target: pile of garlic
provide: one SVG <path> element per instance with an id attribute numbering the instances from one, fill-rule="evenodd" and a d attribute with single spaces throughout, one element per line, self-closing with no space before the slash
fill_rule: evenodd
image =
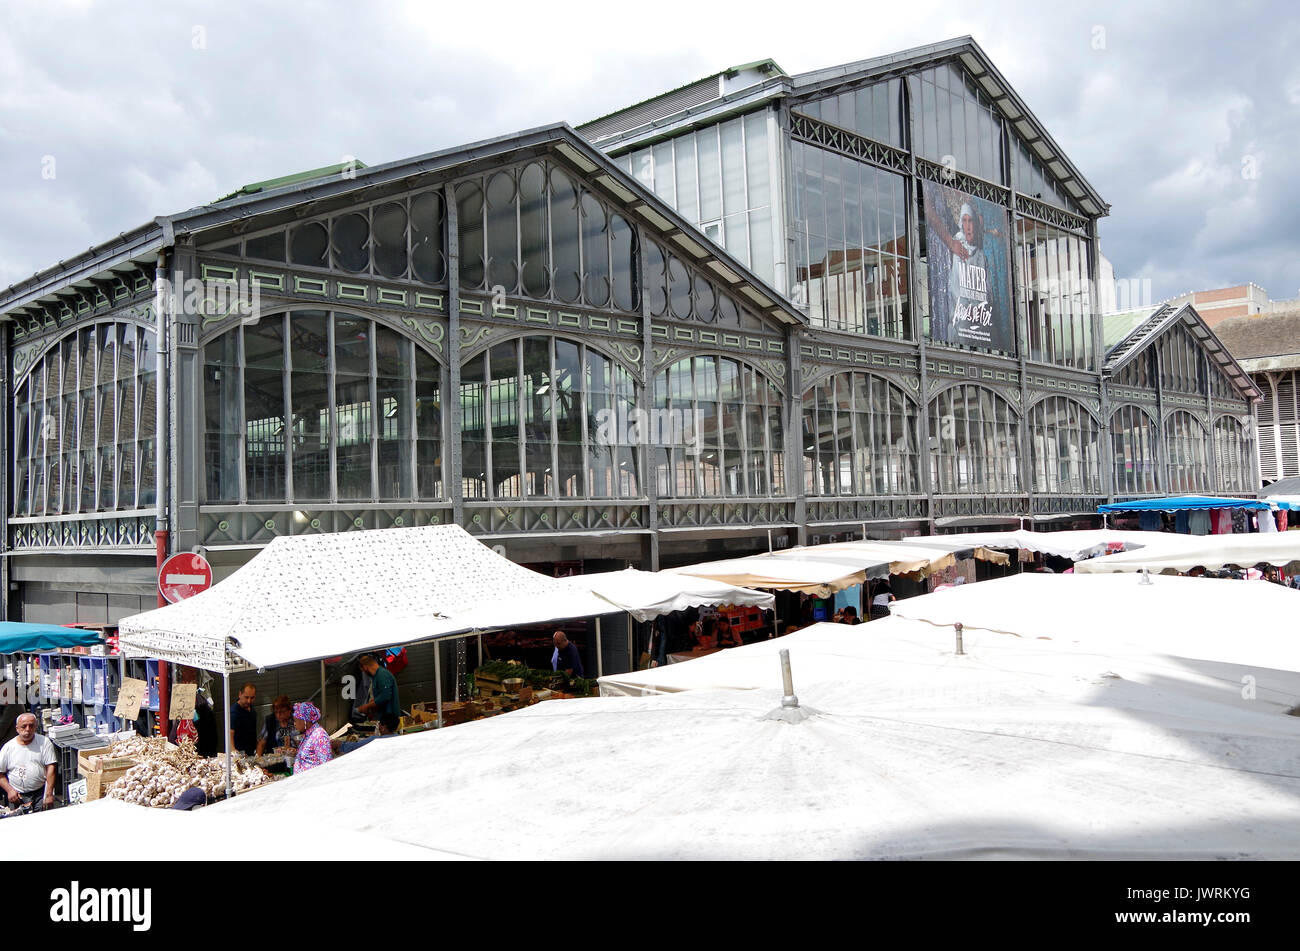
<path id="1" fill-rule="evenodd" d="M 146 806 L 169 808 L 186 789 L 201 788 L 210 800 L 225 789 L 225 757 L 205 758 L 197 756 L 192 740 L 183 740 L 178 747 L 172 747 L 161 737 L 133 737 L 114 745 L 110 755 L 135 757 L 141 762 L 125 772 L 109 789 L 109 797 Z M 269 776 L 261 769 L 234 761 L 232 765 L 231 782 L 235 793 L 239 793 L 270 781 Z"/>

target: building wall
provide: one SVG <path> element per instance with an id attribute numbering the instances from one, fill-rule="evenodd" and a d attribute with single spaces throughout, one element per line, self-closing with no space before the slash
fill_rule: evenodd
<path id="1" fill-rule="evenodd" d="M 87 377 L 79 343 L 102 325 L 159 330 L 144 274 L 51 318 L 12 328 L 8 434 L 24 469 L 43 478 L 39 511 L 30 488 L 7 507 L 12 615 L 66 616 L 127 610 L 109 596 L 152 597 L 155 513 L 143 491 L 141 446 L 156 432 L 173 551 L 206 550 L 224 572 L 278 536 L 456 522 L 518 562 L 611 562 L 649 567 L 741 554 L 847 532 L 927 531 L 939 520 L 1087 514 L 1115 495 L 1215 488 L 1218 419 L 1250 408 L 1211 390 L 1208 375 L 1187 386 L 1166 380 L 1160 363 L 1148 378 L 1113 387 L 1097 367 L 1095 310 L 1076 285 L 1095 260 L 1095 222 L 1013 190 L 1017 163 L 1005 128 L 995 144 L 986 105 L 949 77 L 888 86 L 884 109 L 853 91 L 853 123 L 923 123 L 909 105 L 931 85 L 948 97 L 950 123 L 924 149 L 956 149 L 956 168 L 823 121 L 829 107 L 768 109 L 692 132 L 693 163 L 649 155 L 652 187 L 681 202 L 692 188 L 702 214 L 716 189 L 724 244 L 733 217 L 754 261 L 765 219 L 772 226 L 771 274 L 797 284 L 797 235 L 811 235 L 807 180 L 797 194 L 794 149 L 834 159 L 834 179 L 858 182 L 856 198 L 822 199 L 827 236 L 838 235 L 844 271 L 892 256 L 907 263 L 891 283 L 894 312 L 912 315 L 887 333 L 845 281 L 833 326 L 825 292 L 817 319 L 799 327 L 762 312 L 689 235 L 656 232 L 629 202 L 554 154 L 512 156 L 366 197 L 244 222 L 245 228 L 179 239 L 169 262 L 174 285 L 257 286 L 260 310 L 250 317 L 205 297 L 165 301 L 166 415 L 155 426 L 157 393 L 142 382 L 148 361 L 116 359 L 111 378 Z M 1004 236 L 1017 299 L 1015 353 L 940 344 L 924 334 L 921 183 L 947 183 L 1004 206 L 1021 239 Z M 671 424 L 651 434 L 624 425 L 637 409 Z M 957 104 L 976 110 L 969 144 L 955 134 Z M 118 591 L 110 574 L 129 562 L 134 588 Z M 1120 485 L 1132 462 L 1143 478 Z"/>

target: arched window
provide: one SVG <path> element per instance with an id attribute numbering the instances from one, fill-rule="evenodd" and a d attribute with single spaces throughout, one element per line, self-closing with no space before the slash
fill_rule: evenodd
<path id="1" fill-rule="evenodd" d="M 1214 443 L 1217 483 L 1217 491 L 1249 491 L 1256 485 L 1255 461 L 1251 453 L 1245 427 L 1232 416 L 1220 416 L 1214 423 Z"/>
<path id="2" fill-rule="evenodd" d="M 1065 397 L 1050 397 L 1034 406 L 1030 411 L 1029 420 L 1034 468 L 1034 491 L 1045 493 L 1098 494 L 1103 492 L 1100 461 L 1100 427 L 1082 405 Z"/>
<path id="3" fill-rule="evenodd" d="M 461 368 L 462 472 L 464 499 L 471 500 L 538 498 L 588 498 L 611 499 L 640 497 L 640 458 L 634 425 L 637 393 L 633 373 L 601 353 L 575 341 L 539 336 L 506 341 L 467 361 Z"/>
<path id="4" fill-rule="evenodd" d="M 654 405 L 646 420 L 646 439 L 653 447 L 653 464 L 660 498 L 771 497 L 786 493 L 781 394 L 761 372 L 737 360 L 712 354 L 681 359 L 655 376 Z"/>
<path id="5" fill-rule="evenodd" d="M 1192 415 L 1184 411 L 1176 411 L 1167 418 L 1165 425 L 1165 445 L 1167 464 L 1167 490 L 1171 493 L 1184 493 L 1204 491 L 1208 489 L 1208 461 L 1207 434 L 1204 426 Z"/>
<path id="6" fill-rule="evenodd" d="M 442 408 L 443 370 L 434 358 L 399 332 L 358 315 L 320 310 L 298 310 L 263 317 L 219 336 L 204 346 L 204 386 L 206 493 L 207 502 L 330 502 L 444 499 L 442 465 Z"/>
<path id="7" fill-rule="evenodd" d="M 914 494 L 920 491 L 917 431 L 917 409 L 901 388 L 879 377 L 863 373 L 838 373 L 803 395 L 803 444 L 805 493 L 809 495 L 880 496 Z"/>
<path id="8" fill-rule="evenodd" d="M 1110 426 L 1115 474 L 1115 491 L 1117 495 L 1149 494 L 1157 492 L 1157 435 L 1154 419 L 1140 407 L 1131 404 L 1119 407 L 1113 413 Z"/>
<path id="9" fill-rule="evenodd" d="M 14 388 L 13 515 L 22 516 L 137 509 L 155 503 L 156 364 L 154 332 L 127 322 L 105 322 L 81 328 L 57 341 Z"/>
<path id="10" fill-rule="evenodd" d="M 637 233 L 627 219 L 611 211 L 602 200 L 565 169 L 538 160 L 521 167 L 504 169 L 456 185 L 462 288 L 523 296 L 635 313 L 640 311 L 639 251 Z"/>
<path id="11" fill-rule="evenodd" d="M 1010 403 L 991 390 L 966 383 L 944 391 L 931 401 L 929 410 L 932 487 L 938 494 L 1003 493 L 1020 491 L 1019 464 L 1019 420 Z"/>

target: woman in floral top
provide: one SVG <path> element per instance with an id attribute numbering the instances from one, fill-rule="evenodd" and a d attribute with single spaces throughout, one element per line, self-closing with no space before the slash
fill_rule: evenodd
<path id="1" fill-rule="evenodd" d="M 321 716 L 320 712 L 311 702 L 300 702 L 293 705 L 294 727 L 302 736 L 293 765 L 293 771 L 295 775 L 323 764 L 333 758 L 330 740 L 326 731 L 318 722 Z"/>

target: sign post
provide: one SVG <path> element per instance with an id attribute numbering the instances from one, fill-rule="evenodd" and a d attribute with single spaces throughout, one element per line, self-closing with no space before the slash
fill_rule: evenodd
<path id="1" fill-rule="evenodd" d="M 164 562 L 159 572 L 158 584 L 160 593 L 169 603 L 175 603 L 195 595 L 210 588 L 213 580 L 211 566 L 202 555 L 187 552 L 173 555 Z"/>

